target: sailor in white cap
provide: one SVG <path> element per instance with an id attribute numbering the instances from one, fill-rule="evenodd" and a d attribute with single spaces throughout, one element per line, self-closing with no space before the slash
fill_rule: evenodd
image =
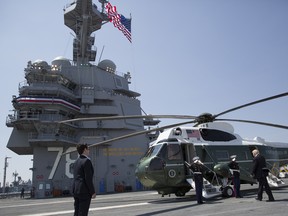
<path id="1" fill-rule="evenodd" d="M 194 163 L 199 161 L 199 157 L 197 156 L 193 158 L 193 161 Z"/>
<path id="2" fill-rule="evenodd" d="M 203 170 L 203 164 L 200 160 L 198 156 L 197 156 L 193 158 L 193 163 L 188 167 L 192 170 L 194 177 L 195 186 L 197 201 L 198 204 L 202 204 L 204 203 L 202 198 L 203 180 L 203 174 L 202 176 Z"/>
<path id="3" fill-rule="evenodd" d="M 236 198 L 242 198 L 240 191 L 240 169 L 238 163 L 236 161 L 237 156 L 236 155 L 232 155 L 230 156 L 231 160 L 228 164 L 229 167 L 232 175 L 232 179 L 234 187 L 234 194 Z"/>

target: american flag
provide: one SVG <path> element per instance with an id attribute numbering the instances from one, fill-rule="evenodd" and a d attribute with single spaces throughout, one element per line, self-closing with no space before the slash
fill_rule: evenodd
<path id="1" fill-rule="evenodd" d="M 123 32 L 123 33 L 130 42 L 132 43 L 131 30 L 131 18 L 129 19 L 126 18 L 122 15 L 117 12 L 116 6 L 112 6 L 111 3 L 108 2 L 105 7 L 106 9 L 107 14 L 109 19 L 110 19 L 110 22 L 112 22 L 116 28 Z"/>
<path id="2" fill-rule="evenodd" d="M 200 134 L 199 130 L 186 130 L 188 138 L 197 138 L 197 140 L 200 140 Z"/>

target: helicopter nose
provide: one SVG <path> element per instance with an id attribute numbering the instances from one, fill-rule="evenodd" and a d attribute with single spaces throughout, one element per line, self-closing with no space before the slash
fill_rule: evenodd
<path id="1" fill-rule="evenodd" d="M 136 175 L 146 174 L 146 175 L 150 173 L 151 172 L 155 171 L 164 170 L 165 164 L 165 163 L 162 159 L 158 157 L 155 157 L 149 160 L 143 161 L 137 165 L 137 167 L 135 171 Z"/>
<path id="2" fill-rule="evenodd" d="M 135 174 L 138 179 L 144 186 L 148 187 L 152 187 L 161 182 L 161 178 L 159 181 L 159 174 L 161 177 L 161 173 L 163 176 L 163 171 L 165 166 L 165 162 L 160 158 L 159 157 L 155 157 L 150 159 L 141 161 L 141 163 L 139 163 L 135 171 Z"/>

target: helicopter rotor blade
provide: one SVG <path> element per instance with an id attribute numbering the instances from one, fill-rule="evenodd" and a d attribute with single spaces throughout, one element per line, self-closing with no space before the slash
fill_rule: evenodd
<path id="1" fill-rule="evenodd" d="M 198 116 L 184 115 L 142 115 L 120 116 L 94 117 L 71 119 L 58 122 L 59 124 L 72 122 L 79 121 L 115 120 L 128 119 L 134 119 L 141 118 L 145 119 L 154 118 L 189 119 L 194 119 L 190 121 L 172 124 L 157 128 L 152 128 L 154 129 L 140 131 L 107 140 L 90 145 L 90 147 L 101 145 L 131 137 L 149 133 L 151 132 L 163 130 L 168 128 L 175 127 L 187 124 L 195 123 L 194 127 L 202 123 L 217 121 L 227 121 L 247 123 L 262 125 L 285 129 L 288 129 L 288 126 L 270 123 L 250 120 L 232 119 L 218 119 L 217 117 L 228 113 L 242 108 L 260 103 L 271 100 L 286 96 L 288 96 L 288 92 L 283 93 L 269 97 L 252 102 L 226 110 L 226 111 L 213 115 L 209 113 L 204 113 Z M 64 152 L 63 155 L 70 153 L 75 151 Z"/>
<path id="2" fill-rule="evenodd" d="M 179 126 L 192 123 L 195 123 L 195 120 L 191 121 L 189 121 L 173 124 L 167 125 L 162 127 L 150 129 L 148 130 L 144 130 L 128 134 L 114 138 L 89 145 L 89 147 L 92 147 L 105 144 L 116 141 L 124 139 L 131 137 L 140 135 L 145 134 L 156 131 L 164 130 L 165 129 Z M 63 155 L 66 154 L 71 153 L 76 151 L 76 149 L 73 151 L 71 151 L 63 153 Z"/>
<path id="3" fill-rule="evenodd" d="M 183 119 L 193 119 L 197 118 L 196 116 L 186 115 L 131 115 L 129 116 L 115 116 L 97 117 L 79 118 L 66 120 L 58 122 L 61 123 L 59 124 L 66 123 L 80 121 L 95 121 L 100 120 L 98 121 L 105 120 L 112 120 L 131 119 L 142 119 L 140 118 L 147 119 L 158 118 Z"/>
<path id="4" fill-rule="evenodd" d="M 264 122 L 255 121 L 251 120 L 247 120 L 235 119 L 216 119 L 213 121 L 231 121 L 236 122 L 249 123 L 262 125 L 274 127 L 278 128 L 287 129 L 288 129 L 288 126 L 276 124 Z"/>
<path id="5" fill-rule="evenodd" d="M 262 99 L 252 102 L 239 106 L 235 107 L 236 108 L 229 109 L 216 115 L 213 115 L 214 120 L 219 116 L 223 115 L 236 110 L 249 106 L 253 105 L 267 101 L 275 99 L 282 97 L 288 96 L 288 92 L 287 92 L 280 94 L 269 97 Z"/>

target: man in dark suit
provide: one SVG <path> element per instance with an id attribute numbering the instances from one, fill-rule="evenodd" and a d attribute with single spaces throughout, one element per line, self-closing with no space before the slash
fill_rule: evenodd
<path id="1" fill-rule="evenodd" d="M 89 209 L 91 201 L 91 199 L 96 197 L 95 189 L 93 183 L 93 179 L 94 171 L 93 166 L 89 157 L 89 149 L 87 144 L 78 144 L 77 147 L 77 152 L 79 153 L 79 157 L 77 159 L 74 164 L 74 179 L 72 187 L 73 187 L 72 190 L 74 198 L 74 216 L 87 216 L 88 214 Z"/>
<path id="2" fill-rule="evenodd" d="M 274 201 L 274 198 L 269 185 L 267 181 L 267 178 L 269 171 L 266 167 L 266 161 L 264 156 L 260 155 L 259 150 L 255 149 L 252 152 L 254 159 L 253 158 L 253 163 L 254 163 L 252 171 L 252 175 L 258 182 L 259 183 L 257 196 L 256 200 L 261 201 L 262 201 L 263 189 L 264 187 L 267 195 L 269 199 L 266 201 Z"/>

